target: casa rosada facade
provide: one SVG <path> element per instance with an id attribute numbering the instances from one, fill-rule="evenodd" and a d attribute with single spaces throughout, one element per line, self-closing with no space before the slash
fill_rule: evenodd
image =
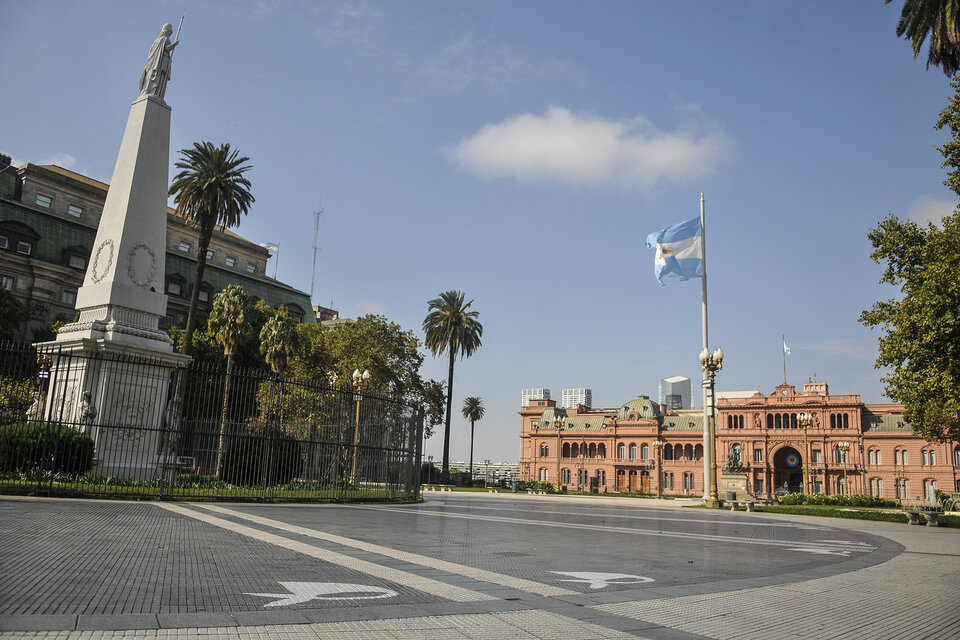
<path id="1" fill-rule="evenodd" d="M 910 426 L 903 421 L 903 405 L 862 403 L 859 395 L 829 395 L 826 382 L 806 382 L 800 391 L 790 384 L 779 385 L 770 396 L 755 392 L 752 396 L 717 400 L 717 451 L 718 479 L 732 454 L 740 461 L 748 494 L 761 499 L 789 491 L 834 494 L 864 494 L 911 502 L 921 502 L 931 489 L 960 492 L 960 445 L 954 442 L 930 443 L 913 435 Z M 533 398 L 521 411 L 520 479 L 548 481 L 562 488 L 607 493 L 659 491 L 669 495 L 704 495 L 703 413 L 699 410 L 667 411 L 644 395 L 615 409 L 558 409 L 554 400 Z"/>

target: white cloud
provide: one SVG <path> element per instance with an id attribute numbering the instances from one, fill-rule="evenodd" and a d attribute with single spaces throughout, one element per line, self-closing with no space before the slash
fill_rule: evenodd
<path id="1" fill-rule="evenodd" d="M 924 225 L 928 222 L 940 223 L 943 217 L 951 214 L 957 209 L 957 203 L 955 199 L 944 200 L 931 197 L 932 196 L 920 196 L 911 206 L 908 215 L 909 219 L 920 224 Z"/>
<path id="2" fill-rule="evenodd" d="M 485 125 L 475 134 L 443 150 L 451 161 L 467 170 L 487 178 L 511 177 L 519 181 L 554 180 L 577 185 L 601 186 L 609 184 L 648 189 L 663 180 L 686 180 L 710 174 L 732 150 L 732 143 L 726 135 L 716 129 L 699 134 L 692 128 L 680 128 L 673 132 L 660 131 L 645 117 L 640 115 L 628 120 L 605 120 L 596 116 L 574 114 L 564 107 L 550 106 L 544 115 L 520 114 L 498 123 Z"/>

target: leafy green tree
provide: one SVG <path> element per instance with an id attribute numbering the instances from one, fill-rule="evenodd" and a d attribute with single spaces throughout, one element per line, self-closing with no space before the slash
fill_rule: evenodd
<path id="1" fill-rule="evenodd" d="M 16 299 L 7 289 L 0 287 L 0 340 L 9 340 L 14 338 L 19 332 L 24 322 L 28 320 L 29 316 L 27 308 Z"/>
<path id="2" fill-rule="evenodd" d="M 915 59 L 919 58 L 924 43 L 929 35 L 930 43 L 926 68 L 939 65 L 947 76 L 953 76 L 960 68 L 960 29 L 957 22 L 960 17 L 960 0 L 905 0 L 896 30 L 897 37 L 906 36 L 911 42 Z M 894 0 L 885 0 L 886 5 Z"/>
<path id="3" fill-rule="evenodd" d="M 183 353 L 193 355 L 193 336 L 197 322 L 197 306 L 206 263 L 206 257 L 212 235 L 217 225 L 222 229 L 238 225 L 242 214 L 246 214 L 254 199 L 249 190 L 251 185 L 244 175 L 252 166 L 243 164 L 250 158 L 242 157 L 226 143 L 218 147 L 209 142 L 194 142 L 193 148 L 181 149 L 182 158 L 174 165 L 181 170 L 175 177 L 169 190 L 177 206 L 177 213 L 198 229 L 197 263 L 194 284 L 191 295 L 183 345 Z"/>
<path id="4" fill-rule="evenodd" d="M 418 401 L 424 406 L 424 438 L 428 439 L 433 436 L 435 427 L 443 423 L 444 419 L 445 400 L 446 398 L 445 386 L 443 382 L 431 379 L 423 382 L 423 391 Z"/>
<path id="5" fill-rule="evenodd" d="M 449 359 L 442 470 L 440 479 L 444 483 L 449 482 L 449 447 L 454 368 L 456 356 L 469 357 L 480 347 L 483 328 L 478 319 L 478 312 L 469 310 L 474 300 L 465 303 L 463 292 L 451 290 L 441 293 L 438 298 L 428 301 L 429 310 L 422 327 L 425 333 L 425 344 L 435 357 L 448 351 Z"/>
<path id="6" fill-rule="evenodd" d="M 880 282 L 900 287 L 901 297 L 878 302 L 860 315 L 860 322 L 869 327 L 880 327 L 885 333 L 879 340 L 878 368 L 888 367 L 891 373 L 883 378 L 888 397 L 905 405 L 905 417 L 916 433 L 931 442 L 960 439 L 960 277 L 960 212 L 956 211 L 943 218 L 939 227 L 932 222 L 923 227 L 912 221 L 902 221 L 891 214 L 867 234 L 874 248 L 871 258 L 885 268 Z M 952 136 L 939 150 L 944 157 L 943 167 L 952 169 L 944 183 L 960 196 L 960 76 L 951 82 L 955 93 L 949 105 L 941 112 L 936 130 L 948 129 Z"/>
<path id="7" fill-rule="evenodd" d="M 483 418 L 485 411 L 481 397 L 470 396 L 465 399 L 462 409 L 462 414 L 464 418 L 470 421 L 471 429 L 471 437 L 469 466 L 471 482 L 473 477 L 473 461 L 474 439 L 474 432 L 475 422 Z"/>
<path id="8" fill-rule="evenodd" d="M 274 373 L 283 374 L 287 369 L 289 360 L 296 353 L 297 337 L 296 322 L 289 316 L 285 307 L 281 307 L 274 315 L 265 322 L 259 334 L 260 342 L 260 352 Z"/>
<path id="9" fill-rule="evenodd" d="M 301 345 L 291 362 L 291 370 L 298 375 L 314 378 L 320 371 L 334 387 L 349 385 L 354 370 L 370 370 L 371 376 L 368 391 L 390 394 L 414 402 L 423 396 L 423 383 L 419 374 L 423 361 L 419 338 L 411 331 L 405 331 L 396 323 L 388 321 L 384 316 L 371 314 L 359 317 L 353 322 L 342 322 L 331 327 L 303 324 L 296 326 Z"/>
<path id="10" fill-rule="evenodd" d="M 208 320 L 208 330 L 222 347 L 227 361 L 216 466 L 216 474 L 220 473 L 225 434 L 229 411 L 229 401 L 234 355 L 240 342 L 249 329 L 245 321 L 246 296 L 240 285 L 230 285 L 215 296 Z"/>

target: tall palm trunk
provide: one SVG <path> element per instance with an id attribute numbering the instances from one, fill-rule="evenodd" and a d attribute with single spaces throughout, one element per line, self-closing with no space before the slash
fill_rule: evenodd
<path id="1" fill-rule="evenodd" d="M 216 464 L 216 475 L 220 476 L 225 441 L 226 427 L 228 418 L 229 396 L 231 386 L 233 358 L 231 353 L 227 358 L 226 376 L 225 381 L 218 441 Z"/>
<path id="2" fill-rule="evenodd" d="M 193 351 L 192 338 L 197 323 L 196 312 L 199 300 L 199 293 L 205 270 L 207 252 L 210 244 L 212 233 L 202 228 L 199 233 L 198 240 L 197 265 L 195 271 L 195 277 L 191 294 L 186 325 L 184 335 L 184 341 L 181 353 L 185 355 L 192 355 Z"/>
<path id="3" fill-rule="evenodd" d="M 470 477 L 471 485 L 473 481 L 473 462 L 474 440 L 474 420 L 471 420 L 471 429 L 470 452 L 470 462 L 469 460 Z"/>
<path id="4" fill-rule="evenodd" d="M 453 385 L 455 355 L 455 350 L 450 348 L 450 356 L 448 378 L 448 388 L 446 408 L 445 424 L 441 481 L 442 484 L 448 484 L 450 479 L 449 468 L 449 454 L 450 436 L 451 412 Z"/>

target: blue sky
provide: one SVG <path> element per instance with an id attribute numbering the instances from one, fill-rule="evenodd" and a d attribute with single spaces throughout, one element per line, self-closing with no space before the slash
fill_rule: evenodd
<path id="1" fill-rule="evenodd" d="M 351 317 L 375 311 L 419 333 L 427 301 L 446 289 L 465 290 L 484 325 L 483 348 L 456 366 L 452 458 L 467 458 L 470 426 L 458 415 L 465 395 L 481 395 L 488 411 L 477 427 L 475 459 L 517 459 L 520 391 L 523 387 L 590 387 L 596 406 L 616 406 L 642 393 L 657 398 L 659 379 L 680 374 L 699 380 L 700 281 L 657 284 L 646 234 L 699 214 L 700 191 L 706 196 L 711 348 L 721 344 L 727 356 L 717 384 L 721 390 L 758 389 L 768 394 L 784 378 L 780 335 L 787 335 L 787 379 L 795 385 L 815 376 L 839 394 L 859 394 L 867 402 L 884 402 L 881 372 L 874 369 L 876 334 L 858 324 L 859 312 L 896 291 L 878 284 L 881 268 L 870 261 L 866 232 L 890 211 L 902 217 L 940 216 L 956 204 L 944 185 L 933 124 L 952 93 L 945 75 L 912 58 L 909 43 L 894 36 L 901 3 L 863 2 L 487 2 L 189 1 L 166 98 L 172 110 L 172 154 L 198 140 L 229 143 L 251 159 L 254 207 L 237 231 L 255 242 L 279 242 L 278 278 L 310 291 L 314 211 L 323 203 L 314 300 Z M 165 21 L 177 24 L 185 3 L 173 1 L 19 2 L 4 6 L 0 79 L 6 105 L 0 148 L 20 162 L 55 163 L 108 182 L 147 51 Z M 444 380 L 446 360 L 427 357 L 425 374 Z M 440 456 L 443 438 L 429 440 L 426 453 Z"/>

